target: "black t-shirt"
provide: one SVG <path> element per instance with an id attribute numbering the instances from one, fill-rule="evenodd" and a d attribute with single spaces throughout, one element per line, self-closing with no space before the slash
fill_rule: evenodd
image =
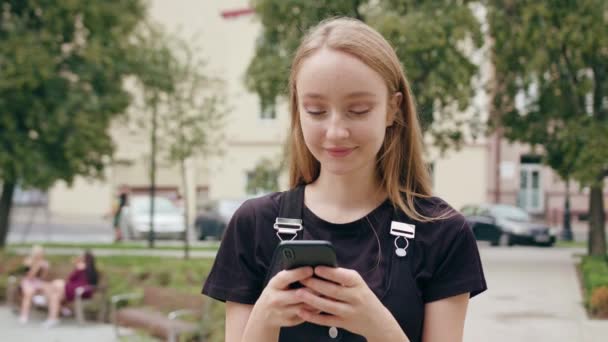
<path id="1" fill-rule="evenodd" d="M 475 239 L 463 216 L 455 212 L 448 218 L 428 223 L 409 221 L 416 224 L 415 238 L 410 240 L 409 254 L 408 267 L 401 267 L 395 253 L 395 236 L 390 235 L 391 220 L 396 220 L 392 203 L 387 200 L 363 218 L 346 224 L 336 224 L 325 221 L 304 206 L 302 216 L 304 229 L 299 239 L 331 241 L 336 250 L 338 266 L 358 271 L 371 289 L 391 311 L 412 342 L 421 340 L 425 303 L 469 292 L 471 297 L 483 292 L 487 288 Z M 246 201 L 235 213 L 227 228 L 213 267 L 203 287 L 203 293 L 215 299 L 253 305 L 262 292 L 275 247 L 280 242 L 273 227 L 279 208 L 283 193 L 274 193 L 266 196 Z M 435 197 L 416 201 L 417 209 L 424 215 L 433 217 L 452 209 L 441 199 Z M 289 332 L 283 330 L 295 328 L 282 328 L 280 341 L 295 341 L 294 335 L 307 342 L 316 336 L 304 336 L 302 332 L 287 337 Z M 340 339 L 342 341 L 362 341 L 354 337 Z M 399 239 L 398 245 L 404 246 L 404 239 Z"/>

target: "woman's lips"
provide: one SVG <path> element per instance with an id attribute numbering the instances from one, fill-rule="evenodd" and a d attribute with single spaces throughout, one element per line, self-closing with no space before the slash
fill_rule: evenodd
<path id="1" fill-rule="evenodd" d="M 344 157 L 350 154 L 354 149 L 355 148 L 327 148 L 326 150 L 331 156 L 336 157 Z"/>

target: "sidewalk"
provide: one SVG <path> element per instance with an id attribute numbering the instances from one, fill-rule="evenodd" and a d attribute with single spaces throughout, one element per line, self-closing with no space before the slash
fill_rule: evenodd
<path id="1" fill-rule="evenodd" d="M 480 245 L 481 256 L 489 290 L 470 301 L 465 330 L 465 342 L 479 342 L 483 341 L 504 342 L 608 342 L 608 320 L 589 320 L 583 307 L 583 300 L 577 277 L 575 266 L 578 261 L 577 255 L 585 254 L 584 249 L 519 247 L 505 248 L 492 248 Z"/>
<path id="2" fill-rule="evenodd" d="M 113 329 L 111 325 L 88 322 L 81 326 L 73 319 L 65 319 L 57 326 L 50 329 L 45 329 L 41 325 L 45 318 L 43 312 L 33 312 L 29 323 L 22 325 L 18 322 L 17 316 L 12 313 L 4 304 L 0 308 L 0 338 L 2 341 L 21 342 L 30 342 L 34 341 L 43 342 L 112 342 L 119 341 L 115 338 Z"/>

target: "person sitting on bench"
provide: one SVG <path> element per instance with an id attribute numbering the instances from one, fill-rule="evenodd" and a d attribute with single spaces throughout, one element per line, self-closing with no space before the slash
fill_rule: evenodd
<path id="1" fill-rule="evenodd" d="M 57 279 L 47 284 L 44 289 L 45 294 L 48 300 L 49 307 L 47 320 L 42 325 L 47 328 L 53 327 L 59 323 L 59 312 L 63 305 L 73 301 L 76 296 L 76 288 L 85 286 L 85 290 L 82 295 L 82 298 L 90 298 L 93 294 L 95 287 L 98 282 L 98 273 L 95 264 L 95 259 L 91 252 L 87 251 L 82 255 L 75 258 L 75 268 L 68 277 L 67 280 Z"/>
<path id="2" fill-rule="evenodd" d="M 47 276 L 49 268 L 49 262 L 45 259 L 43 248 L 39 245 L 34 245 L 30 254 L 24 261 L 24 267 L 25 275 L 21 281 L 20 286 L 22 293 L 21 308 L 19 321 L 23 324 L 28 322 L 32 299 L 36 294 L 42 292 L 45 285 L 44 278 Z"/>

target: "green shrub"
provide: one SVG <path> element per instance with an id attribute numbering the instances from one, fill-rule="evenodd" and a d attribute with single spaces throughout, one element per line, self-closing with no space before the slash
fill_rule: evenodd
<path id="1" fill-rule="evenodd" d="M 604 308 L 608 308 L 608 259 L 605 257 L 598 257 L 584 256 L 580 265 L 580 267 L 585 293 L 585 305 L 592 315 L 603 315 L 599 312 L 603 312 Z"/>
<path id="2" fill-rule="evenodd" d="M 590 297 L 589 304 L 590 309 L 593 314 L 602 317 L 608 317 L 608 286 L 602 286 L 594 289 Z"/>

